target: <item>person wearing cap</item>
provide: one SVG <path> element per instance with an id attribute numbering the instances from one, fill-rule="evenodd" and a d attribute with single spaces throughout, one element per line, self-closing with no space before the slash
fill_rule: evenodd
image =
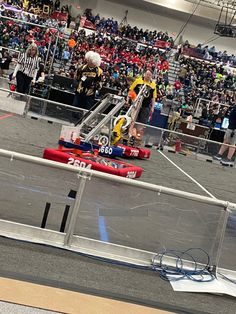
<path id="1" fill-rule="evenodd" d="M 85 109 L 90 110 L 94 104 L 96 90 L 100 89 L 101 85 L 102 75 L 103 71 L 100 67 L 101 62 L 101 58 L 99 54 L 92 51 L 90 51 L 85 54 L 85 59 L 86 63 L 77 70 L 76 78 L 78 83 L 76 93 L 73 102 L 73 106 Z"/>

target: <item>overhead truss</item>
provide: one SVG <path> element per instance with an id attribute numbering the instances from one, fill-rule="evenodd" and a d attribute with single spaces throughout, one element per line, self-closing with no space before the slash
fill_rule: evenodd
<path id="1" fill-rule="evenodd" d="M 201 0 L 201 4 L 204 5 L 212 7 L 220 7 L 220 8 L 224 7 L 226 9 L 231 10 L 235 10 L 236 8 L 236 1 L 234 0 Z M 187 0 L 188 2 L 197 3 L 200 1 L 198 0 Z"/>

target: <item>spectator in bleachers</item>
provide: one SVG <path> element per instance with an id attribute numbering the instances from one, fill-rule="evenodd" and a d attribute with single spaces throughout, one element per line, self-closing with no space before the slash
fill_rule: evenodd
<path id="1" fill-rule="evenodd" d="M 39 83 L 41 84 L 45 82 L 45 70 L 44 65 L 43 63 L 39 63 L 39 69 L 38 69 L 36 77 L 36 81 L 34 82 Z"/>
<path id="2" fill-rule="evenodd" d="M 214 54 L 216 53 L 216 49 L 215 46 L 212 46 L 212 47 L 208 49 L 209 53 L 214 57 L 216 56 Z"/>
<path id="3" fill-rule="evenodd" d="M 70 26 L 72 19 L 72 15 L 71 17 L 70 13 L 68 13 L 67 22 L 67 28 L 70 28 Z"/>
<path id="4" fill-rule="evenodd" d="M 67 48 L 63 51 L 62 55 L 62 59 L 65 65 L 69 60 L 71 55 L 69 50 Z"/>
<path id="5" fill-rule="evenodd" d="M 75 24 L 75 29 L 78 30 L 80 26 L 81 15 L 79 13 L 75 18 L 74 20 Z"/>
<path id="6" fill-rule="evenodd" d="M 184 48 L 190 48 L 190 44 L 188 40 L 186 40 L 183 45 Z"/>
<path id="7" fill-rule="evenodd" d="M 69 6 L 67 5 L 63 5 L 61 8 L 61 13 L 68 13 L 69 15 Z"/>
<path id="8" fill-rule="evenodd" d="M 216 47 L 214 46 L 213 45 L 210 49 L 208 46 L 203 47 L 201 44 L 198 44 L 197 47 L 189 49 L 191 50 L 189 51 L 184 50 L 186 54 L 191 56 L 196 57 L 207 60 L 212 60 L 216 62 L 221 62 L 225 64 L 230 64 L 228 65 L 234 66 L 236 65 L 236 61 L 234 57 L 234 55 L 230 56 L 228 55 L 227 51 L 222 52 L 220 51 L 216 51 Z M 190 46 L 184 44 L 183 47 L 184 48 L 190 48 Z M 197 57 L 196 55 L 197 52 Z"/>
<path id="9" fill-rule="evenodd" d="M 54 6 L 54 10 L 56 11 L 60 11 L 60 5 L 61 7 L 60 0 L 55 0 Z"/>
<path id="10" fill-rule="evenodd" d="M 9 69 L 9 67 L 12 60 L 12 57 L 9 52 L 5 49 L 1 49 L 0 54 L 0 77 L 2 77 L 4 73 L 4 71 L 10 70 Z"/>
<path id="11" fill-rule="evenodd" d="M 88 20 L 93 21 L 93 18 L 92 9 L 87 8 L 86 10 L 85 8 L 84 14 Z"/>
<path id="12" fill-rule="evenodd" d="M 225 103 L 230 101 L 228 97 L 227 98 L 228 91 L 236 89 L 236 77 L 225 69 L 224 69 L 222 65 L 218 65 L 206 63 L 195 59 L 186 58 L 182 58 L 181 63 L 181 67 L 179 75 L 180 80 L 183 85 L 185 96 L 188 101 L 194 102 L 197 97 L 217 101 Z M 218 94 L 215 93 L 216 89 L 220 93 Z"/>

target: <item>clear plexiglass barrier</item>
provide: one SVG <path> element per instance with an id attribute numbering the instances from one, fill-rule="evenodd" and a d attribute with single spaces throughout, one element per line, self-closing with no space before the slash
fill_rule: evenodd
<path id="1" fill-rule="evenodd" d="M 173 153 L 178 153 L 188 157 L 194 159 L 211 162 L 215 161 L 213 157 L 218 153 L 222 144 L 225 132 L 224 130 L 220 130 L 205 128 L 199 131 L 200 132 L 199 136 L 195 136 L 183 133 L 181 129 L 174 131 L 164 129 L 148 125 L 144 125 L 136 122 L 136 128 L 142 132 L 142 136 L 141 145 L 150 147 L 157 148 L 163 151 Z M 223 157 L 227 157 L 228 148 L 235 146 L 225 144 L 226 149 Z M 209 139 L 211 135 L 215 136 L 221 142 Z M 234 160 L 231 166 L 235 166 Z"/>
<path id="2" fill-rule="evenodd" d="M 0 200 L 0 235 L 40 243 L 48 244 L 72 250 L 119 260 L 120 259 L 139 264 L 150 264 L 150 259 L 155 253 L 167 250 L 178 250 L 183 251 L 193 248 L 200 248 L 209 254 L 212 265 L 233 269 L 236 261 L 235 256 L 234 226 L 236 205 L 227 202 L 156 185 L 110 175 L 104 173 L 38 158 L 8 151 L 0 150 L 1 179 Z M 204 263 L 206 257 L 199 255 L 195 257 L 198 261 Z"/>

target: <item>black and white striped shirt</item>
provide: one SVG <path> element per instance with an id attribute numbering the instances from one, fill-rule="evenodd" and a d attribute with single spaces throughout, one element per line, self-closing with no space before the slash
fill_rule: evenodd
<path id="1" fill-rule="evenodd" d="M 18 59 L 18 70 L 22 72 L 26 75 L 33 78 L 33 80 L 36 76 L 39 66 L 40 59 L 37 55 L 34 57 L 28 56 L 27 53 L 21 53 Z"/>

